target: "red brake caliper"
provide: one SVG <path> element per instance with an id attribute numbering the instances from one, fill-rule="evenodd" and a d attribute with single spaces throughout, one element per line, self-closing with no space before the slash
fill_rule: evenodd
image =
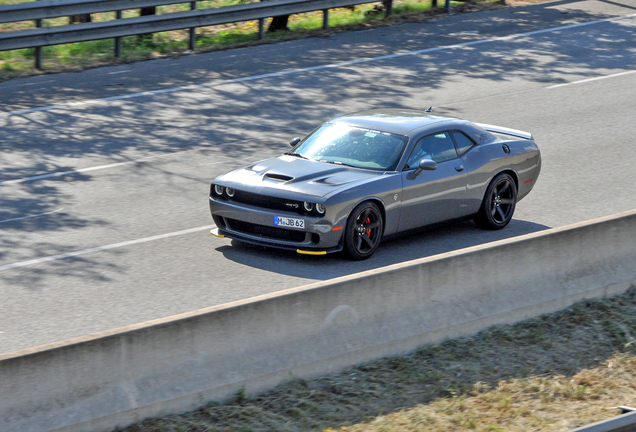
<path id="1" fill-rule="evenodd" d="M 370 229 L 369 229 L 367 231 L 366 229 L 366 234 L 370 239 L 371 231 Z M 368 216 L 365 222 L 366 224 L 370 224 L 371 222 L 370 218 Z"/>

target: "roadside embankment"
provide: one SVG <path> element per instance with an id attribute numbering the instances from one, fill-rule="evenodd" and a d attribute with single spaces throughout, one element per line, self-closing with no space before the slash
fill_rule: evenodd
<path id="1" fill-rule="evenodd" d="M 264 390 L 291 378 L 317 376 L 370 360 L 410 351 L 422 345 L 473 333 L 495 324 L 510 323 L 562 309 L 582 299 L 624 293 L 636 280 L 636 210 L 608 217 L 430 257 L 190 313 L 0 356 L 0 431 L 107 431 L 152 416 L 192 409 L 208 401 L 228 398 L 244 385 L 248 393 Z"/>
<path id="2" fill-rule="evenodd" d="M 225 432 L 229 431 L 346 432 L 515 432 L 541 431 L 563 432 L 602 421 L 615 423 L 628 422 L 636 429 L 636 418 L 620 416 L 618 406 L 636 407 L 636 286 L 624 294 L 602 299 L 588 299 L 555 313 L 547 314 L 511 325 L 495 325 L 474 335 L 424 346 L 412 353 L 375 360 L 313 379 L 298 379 L 284 383 L 271 390 L 249 396 L 241 389 L 229 400 L 222 403 L 211 402 L 195 410 L 180 414 L 147 419 L 119 432 Z"/>

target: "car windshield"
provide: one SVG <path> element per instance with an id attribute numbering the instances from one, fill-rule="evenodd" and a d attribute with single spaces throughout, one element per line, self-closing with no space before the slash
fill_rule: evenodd
<path id="1" fill-rule="evenodd" d="M 326 123 L 313 132 L 297 145 L 291 153 L 296 155 L 323 162 L 362 168 L 390 171 L 395 169 L 404 150 L 407 140 L 405 136 L 378 131 L 354 127 L 346 125 Z"/>

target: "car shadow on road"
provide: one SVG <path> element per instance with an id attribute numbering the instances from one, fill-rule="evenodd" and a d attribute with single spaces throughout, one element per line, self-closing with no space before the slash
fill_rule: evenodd
<path id="1" fill-rule="evenodd" d="M 216 249 L 227 259 L 248 266 L 271 272 L 302 278 L 321 281 L 383 267 L 394 264 L 458 250 L 549 229 L 551 227 L 514 218 L 505 229 L 498 231 L 489 231 L 480 229 L 471 221 L 455 222 L 409 232 L 394 238 L 383 241 L 376 253 L 370 259 L 363 261 L 351 261 L 342 253 L 330 254 L 326 256 L 315 256 L 301 255 L 294 252 L 250 245 L 233 240 L 231 245 L 225 245 Z"/>

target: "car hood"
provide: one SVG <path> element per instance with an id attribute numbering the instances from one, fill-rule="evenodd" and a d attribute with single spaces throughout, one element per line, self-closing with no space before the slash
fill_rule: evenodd
<path id="1" fill-rule="evenodd" d="M 272 196 L 282 196 L 291 193 L 299 196 L 303 195 L 317 197 L 324 197 L 338 190 L 358 184 L 383 175 L 384 172 L 365 169 L 360 169 L 308 160 L 292 156 L 282 155 L 281 156 L 261 161 L 249 166 L 238 169 L 218 177 L 214 182 L 240 190 Z"/>

